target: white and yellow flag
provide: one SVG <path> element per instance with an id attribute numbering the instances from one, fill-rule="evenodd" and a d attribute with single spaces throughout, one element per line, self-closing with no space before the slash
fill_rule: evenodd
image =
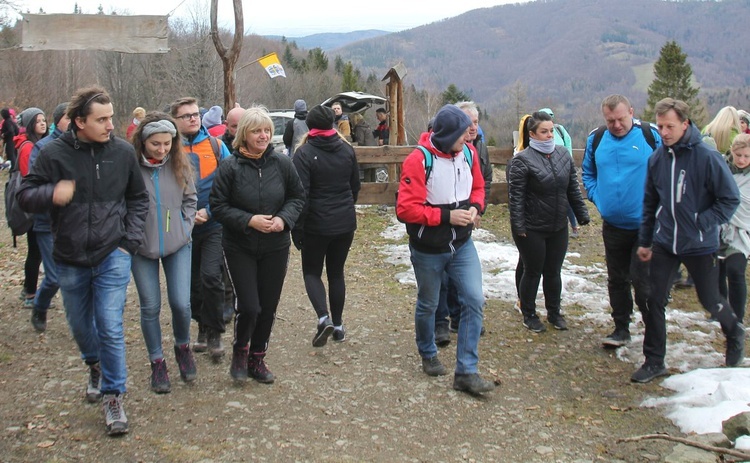
<path id="1" fill-rule="evenodd" d="M 271 78 L 281 76 L 286 78 L 285 72 L 276 53 L 274 52 L 259 59 L 259 63 L 263 66 Z"/>

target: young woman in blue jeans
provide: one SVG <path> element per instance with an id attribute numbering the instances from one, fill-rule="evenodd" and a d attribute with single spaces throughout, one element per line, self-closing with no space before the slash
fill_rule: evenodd
<path id="1" fill-rule="evenodd" d="M 172 118 L 165 113 L 153 112 L 146 115 L 134 133 L 132 138 L 141 171 L 150 199 L 149 210 L 145 225 L 145 238 L 132 260 L 132 272 L 138 292 L 141 309 L 141 326 L 151 365 L 151 389 L 157 393 L 168 393 L 171 387 L 162 349 L 162 334 L 159 320 L 161 304 L 161 292 L 159 272 L 160 261 L 165 273 L 169 303 L 172 315 L 175 354 L 181 378 L 188 383 L 196 378 L 196 366 L 189 346 L 190 312 L 191 247 L 191 235 L 196 212 L 197 198 L 190 162 L 181 148 L 180 135 Z"/>

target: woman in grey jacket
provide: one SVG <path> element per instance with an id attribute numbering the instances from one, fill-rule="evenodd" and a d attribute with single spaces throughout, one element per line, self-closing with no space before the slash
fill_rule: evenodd
<path id="1" fill-rule="evenodd" d="M 181 148 L 180 137 L 173 119 L 165 113 L 153 112 L 146 115 L 134 133 L 132 139 L 149 196 L 149 210 L 145 225 L 145 239 L 132 259 L 132 272 L 138 292 L 141 309 L 141 326 L 151 365 L 151 389 L 158 394 L 170 392 L 170 384 L 166 364 L 163 357 L 160 321 L 161 293 L 159 270 L 160 260 L 165 273 L 169 303 L 172 313 L 172 325 L 174 337 L 174 350 L 181 378 L 186 382 L 193 381 L 196 376 L 196 367 L 189 345 L 189 336 L 190 323 L 191 235 L 196 212 L 197 198 L 190 161 Z"/>

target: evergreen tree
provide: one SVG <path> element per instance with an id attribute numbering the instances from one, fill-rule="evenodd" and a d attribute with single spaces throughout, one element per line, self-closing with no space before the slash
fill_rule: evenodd
<path id="1" fill-rule="evenodd" d="M 329 62 L 327 57 L 323 51 L 319 46 L 313 49 L 308 51 L 308 58 L 311 68 L 321 72 L 325 72 L 328 68 Z"/>
<path id="2" fill-rule="evenodd" d="M 442 94 L 442 99 L 443 105 L 448 104 L 454 104 L 461 101 L 465 101 L 470 100 L 469 96 L 463 92 L 459 90 L 455 84 L 450 84 L 447 88 Z"/>
<path id="3" fill-rule="evenodd" d="M 648 121 L 654 121 L 654 114 L 653 109 L 657 102 L 664 98 L 669 97 L 687 102 L 691 109 L 691 118 L 699 124 L 705 117 L 705 108 L 698 98 L 699 88 L 694 87 L 691 82 L 693 73 L 690 65 L 687 61 L 687 56 L 675 41 L 669 41 L 661 48 L 659 57 L 654 66 L 655 77 L 648 89 L 648 96 L 646 108 L 643 113 L 642 119 Z"/>
<path id="4" fill-rule="evenodd" d="M 349 61 L 343 66 L 342 79 L 342 86 L 341 88 L 342 92 L 355 91 L 362 91 L 362 87 L 360 83 L 361 74 L 359 70 L 354 68 L 353 64 Z"/>

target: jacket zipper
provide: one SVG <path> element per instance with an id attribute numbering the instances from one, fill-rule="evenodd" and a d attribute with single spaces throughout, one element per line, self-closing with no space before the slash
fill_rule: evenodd
<path id="1" fill-rule="evenodd" d="M 671 213 L 673 221 L 673 245 L 672 250 L 673 254 L 677 255 L 677 244 L 678 226 L 676 218 L 675 206 L 676 202 L 675 177 L 676 161 L 676 157 L 673 149 L 669 147 L 668 153 L 671 155 L 672 159 L 670 176 L 671 198 L 670 197 L 671 205 Z"/>

